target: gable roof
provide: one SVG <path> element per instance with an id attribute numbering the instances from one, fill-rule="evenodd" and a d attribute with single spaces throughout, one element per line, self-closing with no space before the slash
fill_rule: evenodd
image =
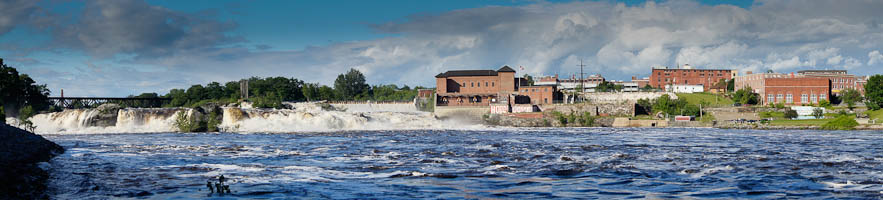
<path id="1" fill-rule="evenodd" d="M 504 66 L 498 70 L 496 71 L 499 72 L 516 72 L 516 71 L 508 66 Z"/>

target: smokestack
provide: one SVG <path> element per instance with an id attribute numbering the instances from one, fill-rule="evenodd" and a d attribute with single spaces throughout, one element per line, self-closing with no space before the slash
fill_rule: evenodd
<path id="1" fill-rule="evenodd" d="M 59 90 L 61 91 L 61 97 L 63 100 L 64 96 L 64 92 L 63 89 Z"/>

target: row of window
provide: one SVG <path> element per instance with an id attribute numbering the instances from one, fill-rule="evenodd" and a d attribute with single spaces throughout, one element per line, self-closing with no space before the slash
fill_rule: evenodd
<path id="1" fill-rule="evenodd" d="M 527 91 L 533 92 L 537 92 L 537 89 L 535 88 L 533 88 L 529 90 L 527 89 L 523 89 L 522 93 L 523 92 L 529 92 Z M 548 88 L 543 88 L 544 93 L 545 92 L 548 92 Z"/>
<path id="2" fill-rule="evenodd" d="M 767 102 L 788 103 L 793 103 L 793 95 L 791 94 L 787 94 L 787 96 L 782 94 L 768 94 L 767 97 Z M 800 101 L 802 103 L 812 102 L 813 103 L 818 103 L 820 99 L 821 100 L 826 100 L 828 95 L 824 94 L 801 94 Z"/>
<path id="3" fill-rule="evenodd" d="M 489 87 L 495 87 L 495 82 L 490 82 L 490 84 L 489 86 L 489 82 L 484 82 L 484 86 L 486 87 L 491 86 Z M 470 82 L 470 87 L 476 87 L 476 82 Z M 464 87 L 468 86 L 467 85 L 467 82 L 463 82 L 462 85 Z M 481 87 L 481 82 L 477 82 L 477 87 Z"/>
<path id="4" fill-rule="evenodd" d="M 666 76 L 670 76 L 673 74 L 667 73 L 663 74 L 665 75 Z M 719 73 L 720 74 L 717 74 L 718 77 L 722 77 L 724 75 Z M 703 77 L 706 75 L 704 74 L 700 74 L 698 75 Z M 683 73 L 682 76 L 687 76 L 687 73 Z M 661 77 L 662 73 L 661 73 L 658 72 L 657 75 L 660 75 Z M 709 76 L 716 76 L 713 74 L 709 74 Z"/>

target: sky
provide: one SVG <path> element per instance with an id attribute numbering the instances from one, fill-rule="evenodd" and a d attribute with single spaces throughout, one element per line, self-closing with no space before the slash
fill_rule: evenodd
<path id="1" fill-rule="evenodd" d="M 883 0 L 738 1 L 734 0 L 594 1 L 451 0 L 441 1 L 386 0 L 376 1 L 335 0 L 317 1 L 259 0 L 100 0 L 79 1 L 57 0 L 0 0 L 0 59 L 49 88 L 56 97 L 62 88 L 67 96 L 123 96 L 148 92 L 166 93 L 171 89 L 212 82 L 225 82 L 251 77 L 283 76 L 331 86 L 337 75 L 354 68 L 365 74 L 369 84 L 389 84 L 434 87 L 434 75 L 449 70 L 472 69 L 496 69 L 507 65 L 519 70 L 518 74 L 571 76 L 578 73 L 581 59 L 588 74 L 601 74 L 611 80 L 629 80 L 632 76 L 647 77 L 652 67 L 689 64 L 696 68 L 735 69 L 742 72 L 771 70 L 785 73 L 808 69 L 844 69 L 858 75 L 883 74 Z"/>

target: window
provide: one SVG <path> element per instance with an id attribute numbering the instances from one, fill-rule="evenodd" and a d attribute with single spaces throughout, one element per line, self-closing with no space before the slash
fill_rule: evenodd
<path id="1" fill-rule="evenodd" d="M 767 97 L 767 102 L 770 103 L 774 102 L 774 95 L 772 94 L 768 94 Z"/>
<path id="2" fill-rule="evenodd" d="M 544 88 L 544 92 L 548 92 L 548 88 Z"/>
<path id="3" fill-rule="evenodd" d="M 485 87 L 488 87 L 488 82 L 485 82 Z"/>
<path id="4" fill-rule="evenodd" d="M 491 82 L 491 86 L 494 87 L 495 87 L 495 82 Z"/>
<path id="5" fill-rule="evenodd" d="M 807 103 L 808 101 L 808 95 L 806 94 L 801 94 L 801 103 Z"/>
<path id="6" fill-rule="evenodd" d="M 784 95 L 782 94 L 777 94 L 777 97 L 776 102 L 784 102 Z"/>
<path id="7" fill-rule="evenodd" d="M 475 86 L 474 82 L 471 82 L 471 87 L 475 87 Z"/>
<path id="8" fill-rule="evenodd" d="M 826 94 L 820 94 L 819 97 L 820 100 L 827 100 L 827 98 Z"/>
<path id="9" fill-rule="evenodd" d="M 786 101 L 786 103 L 793 103 L 793 95 L 791 94 L 787 94 Z"/>
<path id="10" fill-rule="evenodd" d="M 818 98 L 816 94 L 811 94 L 810 101 L 811 99 L 812 103 L 816 103 L 818 102 Z"/>
<path id="11" fill-rule="evenodd" d="M 548 98 L 544 98 L 544 103 L 548 103 Z"/>
<path id="12" fill-rule="evenodd" d="M 536 92 L 536 89 L 531 89 L 531 92 Z"/>

